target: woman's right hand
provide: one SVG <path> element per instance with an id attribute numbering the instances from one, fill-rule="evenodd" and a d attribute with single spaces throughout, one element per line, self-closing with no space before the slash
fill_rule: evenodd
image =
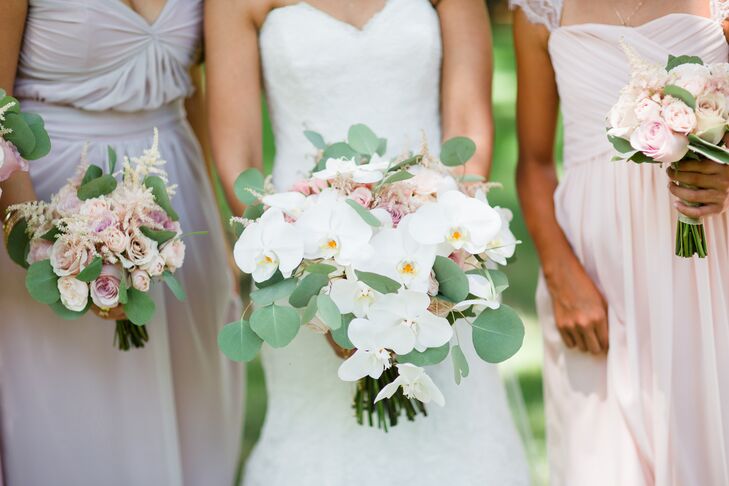
<path id="1" fill-rule="evenodd" d="M 127 317 L 121 305 L 107 310 L 104 310 L 95 305 L 91 306 L 92 311 L 99 317 L 106 320 L 116 321 L 121 320 L 126 320 Z"/>
<path id="2" fill-rule="evenodd" d="M 595 354 L 601 354 L 607 351 L 609 347 L 607 306 L 604 298 L 591 279 L 579 262 L 575 260 L 573 263 L 546 277 L 548 288 L 552 297 L 555 321 L 564 342 L 570 349 L 576 347 L 583 351 Z"/>

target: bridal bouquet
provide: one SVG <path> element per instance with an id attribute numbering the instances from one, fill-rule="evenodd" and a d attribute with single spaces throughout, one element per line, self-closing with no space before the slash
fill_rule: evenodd
<path id="1" fill-rule="evenodd" d="M 630 82 L 622 91 L 619 99 L 610 112 L 608 119 L 608 138 L 620 155 L 616 158 L 641 163 L 673 163 L 687 159 L 708 159 L 729 165 L 729 153 L 725 141 L 729 119 L 729 63 L 705 64 L 700 58 L 691 56 L 670 56 L 665 67 L 652 64 L 642 59 L 628 46 L 624 46 L 631 63 L 632 70 Z M 704 228 L 700 220 L 680 215 L 676 238 L 676 256 L 689 257 L 695 254 L 702 258 L 708 253 Z"/>
<path id="2" fill-rule="evenodd" d="M 62 319 L 73 319 L 85 314 L 93 304 L 103 314 L 120 306 L 126 318 L 116 321 L 115 344 L 122 350 L 143 347 L 148 338 L 145 326 L 155 314 L 155 303 L 148 294 L 154 279 L 162 279 L 178 299 L 185 299 L 184 290 L 172 274 L 183 264 L 185 250 L 177 215 L 169 202 L 175 188 L 169 185 L 158 150 L 158 138 L 155 130 L 154 145 L 140 157 L 124 160 L 119 183 L 115 177 L 116 155 L 110 148 L 107 174 L 100 166 L 87 163 L 84 153 L 77 175 L 58 191 L 49 202 L 37 201 L 9 207 L 8 250 L 12 259 L 27 268 L 26 286 L 33 299 L 50 306 Z"/>
<path id="3" fill-rule="evenodd" d="M 446 141 L 438 158 L 424 151 L 392 160 L 383 158 L 386 142 L 362 124 L 350 128 L 347 141 L 327 145 L 319 134 L 306 132 L 307 137 L 320 149 L 320 157 L 310 177 L 296 183 L 290 191 L 277 193 L 260 172 L 251 168 L 239 176 L 234 191 L 248 207 L 243 218 L 233 218 L 244 227 L 234 249 L 235 261 L 242 271 L 251 275 L 257 287 L 250 295 L 256 310 L 225 326 L 219 334 L 219 347 L 229 358 L 240 361 L 253 359 L 263 342 L 277 349 L 290 344 L 303 325 L 327 336 L 346 358 L 337 371 L 340 380 L 357 383 L 353 405 L 358 422 L 372 425 L 376 414 L 378 427 L 394 426 L 403 412 L 410 421 L 431 402 L 444 406 L 445 398 L 423 368 L 451 357 L 457 383 L 468 374 L 469 366 L 453 326 L 457 319 L 470 323 L 475 352 L 486 362 L 500 362 L 514 355 L 521 346 L 525 328 L 516 312 L 500 302 L 500 294 L 508 285 L 505 275 L 496 269 L 514 254 L 517 242 L 509 228 L 509 210 L 491 207 L 486 200 L 487 184 L 479 177 L 457 174 L 455 168 L 464 164 L 475 152 L 475 143 L 462 137 Z"/>
<path id="4" fill-rule="evenodd" d="M 40 116 L 32 113 L 22 112 L 18 100 L 6 94 L 4 90 L 0 89 L 0 182 L 7 180 L 15 171 L 28 171 L 28 160 L 35 160 L 47 155 L 50 150 L 50 141 L 42 120 Z"/>

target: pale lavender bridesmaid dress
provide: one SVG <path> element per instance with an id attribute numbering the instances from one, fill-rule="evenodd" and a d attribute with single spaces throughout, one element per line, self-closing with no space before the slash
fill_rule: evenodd
<path id="1" fill-rule="evenodd" d="M 622 39 L 649 60 L 664 64 L 669 53 L 699 55 L 706 62 L 728 62 L 729 50 L 720 22 L 729 15 L 729 4 L 712 0 L 713 19 L 678 13 L 664 16 L 636 27 L 595 24 L 560 26 L 561 0 L 512 0 L 533 22 L 546 25 L 551 33 L 548 46 L 559 90 L 564 127 L 564 175 L 555 196 L 557 217 L 575 252 L 609 303 L 610 347 L 607 359 L 565 348 L 555 325 L 550 297 L 542 280 L 537 297 L 540 320 L 544 330 L 545 355 L 544 372 L 551 483 L 556 486 L 717 486 L 729 484 L 729 218 L 729 213 L 705 219 L 710 255 L 705 259 L 681 259 L 672 255 L 676 217 L 665 171 L 653 166 L 611 162 L 613 151 L 605 136 L 605 116 L 629 77 L 629 64 L 619 44 Z"/>
<path id="2" fill-rule="evenodd" d="M 0 265 L 3 282 L 0 297 L 0 425 L 5 486 L 105 486 L 230 485 L 234 477 L 240 440 L 243 394 L 240 368 L 223 357 L 216 345 L 217 330 L 224 324 L 233 305 L 224 238 L 200 148 L 185 118 L 183 102 L 192 89 L 188 72 L 201 42 L 202 0 L 169 0 L 157 20 L 150 24 L 118 0 L 31 0 L 15 90 L 25 109 L 43 115 L 54 146 L 49 156 L 32 164 L 31 173 L 39 197 L 48 198 L 73 174 L 84 144 L 88 141 L 91 161 L 103 162 L 109 144 L 122 156 L 139 153 L 151 143 L 153 126 L 159 128 L 162 155 L 171 180 L 180 186 L 174 202 L 185 231 L 208 230 L 208 235 L 187 238 L 186 264 L 178 273 L 189 298 L 180 303 L 162 286 L 156 291 L 157 316 L 149 326 L 150 341 L 144 349 L 121 352 L 112 347 L 114 324 L 91 315 L 77 321 L 60 321 L 48 307 L 32 301 L 23 286 L 24 271 L 12 264 L 1 250 Z"/>

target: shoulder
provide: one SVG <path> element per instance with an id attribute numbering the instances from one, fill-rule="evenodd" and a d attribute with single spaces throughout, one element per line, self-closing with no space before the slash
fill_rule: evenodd
<path id="1" fill-rule="evenodd" d="M 510 9 L 518 9 L 522 11 L 524 15 L 531 23 L 545 26 L 550 31 L 559 27 L 562 10 L 562 0 L 509 0 Z"/>

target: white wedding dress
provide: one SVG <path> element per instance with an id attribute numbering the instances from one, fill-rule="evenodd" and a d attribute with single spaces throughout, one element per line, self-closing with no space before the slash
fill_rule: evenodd
<path id="1" fill-rule="evenodd" d="M 519 486 L 529 484 L 529 471 L 522 446 L 511 417 L 497 368 L 476 358 L 470 339 L 470 329 L 462 323 L 457 332 L 469 358 L 472 373 L 457 387 L 450 359 L 427 370 L 446 396 L 446 407 L 428 406 L 429 417 L 418 416 L 414 422 L 403 421 L 388 432 L 357 424 L 351 405 L 355 386 L 338 380 L 336 372 L 340 362 L 323 337 L 304 327 L 292 344 L 282 350 L 264 347 L 263 358 L 268 394 L 268 409 L 262 435 L 246 467 L 245 486 L 384 486 L 410 483 L 422 486 Z M 440 133 L 439 92 L 441 41 L 438 16 L 428 0 L 392 0 L 360 30 L 304 2 L 272 10 L 259 33 L 264 79 L 276 141 L 274 181 L 279 190 L 286 189 L 312 167 L 314 150 L 302 133 L 306 128 L 320 132 L 329 143 L 346 138 L 348 126 L 361 121 L 389 140 L 389 155 L 420 147 L 424 132 L 432 150 L 438 151 Z"/>

